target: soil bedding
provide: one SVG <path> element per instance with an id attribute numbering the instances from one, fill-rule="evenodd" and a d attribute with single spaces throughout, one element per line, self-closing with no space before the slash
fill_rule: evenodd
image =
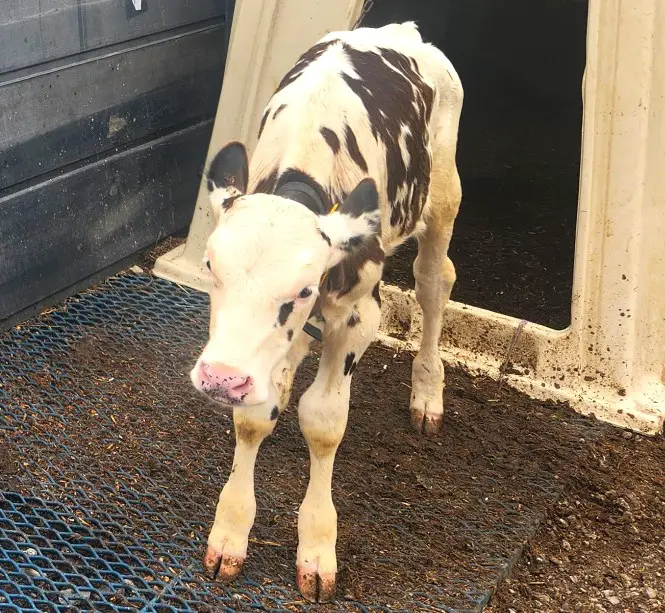
<path id="1" fill-rule="evenodd" d="M 358 610 L 351 601 L 415 610 L 478 603 L 492 589 L 541 520 L 547 519 L 512 578 L 500 588 L 491 611 L 604 610 L 657 611 L 663 602 L 663 504 L 662 469 L 665 451 L 662 438 L 627 437 L 620 431 L 579 417 L 565 408 L 536 402 L 485 379 L 473 379 L 458 370 L 447 369 L 445 430 L 438 437 L 424 439 L 410 431 L 408 412 L 411 355 L 375 345 L 366 353 L 354 376 L 349 426 L 337 458 L 333 492 L 339 516 L 338 552 L 340 567 L 338 603 L 320 610 Z M 24 428 L 5 433 L 0 460 L 2 490 L 21 491 L 31 485 L 24 464 L 56 472 L 63 492 L 74 482 L 96 483 L 114 473 L 133 474 L 133 485 L 140 492 L 143 474 L 159 485 L 196 531 L 201 549 L 217 497 L 231 464 L 233 433 L 231 420 L 194 393 L 186 379 L 187 368 L 198 348 L 195 343 L 126 336 L 118 329 L 90 329 L 72 349 L 36 366 L 31 379 L 13 381 L 10 390 L 18 423 L 23 406 L 53 401 L 55 376 L 66 371 L 68 389 L 59 399 L 70 399 L 53 414 L 31 415 Z M 248 579 L 293 589 L 298 506 L 306 488 L 308 456 L 292 404 L 262 448 L 257 465 L 258 512 L 245 572 Z M 128 499 L 108 499 L 139 533 L 145 521 Z M 295 400 L 312 379 L 317 363 L 316 353 L 306 361 L 296 379 Z M 186 333 L 204 337 L 206 320 L 195 319 Z M 182 526 L 166 524 L 164 538 L 178 538 Z M 67 449 L 38 442 L 56 437 Z M 562 488 L 565 496 L 551 511 Z M 122 328 L 133 325 L 129 314 Z"/>
<path id="2" fill-rule="evenodd" d="M 615 431 L 597 446 L 584 469 L 567 483 L 564 493 L 508 578 L 499 588 L 487 613 L 591 611 L 600 612 L 653 613 L 665 611 L 665 480 L 662 473 L 665 462 L 665 441 L 662 436 L 649 439 Z"/>

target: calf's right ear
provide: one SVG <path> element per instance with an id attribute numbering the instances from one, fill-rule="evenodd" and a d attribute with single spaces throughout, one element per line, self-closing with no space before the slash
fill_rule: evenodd
<path id="1" fill-rule="evenodd" d="M 220 214 L 231 205 L 234 199 L 245 194 L 248 182 L 248 161 L 247 154 L 244 144 L 237 142 L 231 142 L 221 149 L 215 156 L 211 162 L 207 174 L 207 184 L 210 201 L 215 219 L 219 219 Z"/>
<path id="2" fill-rule="evenodd" d="M 354 251 L 371 248 L 376 245 L 381 233 L 379 203 L 379 199 L 375 182 L 369 178 L 365 178 L 358 185 L 341 204 L 338 210 L 327 215 L 319 216 L 319 228 L 324 238 L 331 248 L 331 252 L 328 267 L 333 267 Z"/>

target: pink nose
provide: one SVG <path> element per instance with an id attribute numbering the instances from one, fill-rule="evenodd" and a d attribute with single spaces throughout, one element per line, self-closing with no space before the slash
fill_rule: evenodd
<path id="1" fill-rule="evenodd" d="M 252 390 L 253 382 L 251 377 L 243 374 L 231 367 L 218 363 L 210 363 L 202 361 L 199 369 L 199 373 L 201 382 L 201 390 L 216 400 L 235 402 L 242 402 L 249 392 Z"/>

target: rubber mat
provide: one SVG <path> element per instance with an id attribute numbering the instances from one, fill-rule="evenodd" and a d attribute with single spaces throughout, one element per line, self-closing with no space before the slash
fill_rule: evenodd
<path id="1" fill-rule="evenodd" d="M 159 368 L 187 387 L 183 352 L 193 358 L 204 343 L 207 329 L 207 296 L 145 275 L 123 274 L 66 302 L 63 306 L 0 335 L 0 425 L 6 461 L 14 468 L 0 473 L 0 611 L 139 611 L 159 613 L 189 611 L 298 611 L 310 609 L 295 589 L 293 567 L 271 576 L 261 576 L 262 561 L 279 542 L 252 551 L 253 568 L 232 585 L 220 585 L 204 578 L 200 562 L 219 490 L 229 466 L 221 466 L 218 458 L 187 427 L 169 428 L 169 417 L 158 412 L 170 390 L 160 389 L 148 376 L 146 350 Z M 488 601 L 492 588 L 520 554 L 522 544 L 536 529 L 542 514 L 505 503 L 505 521 L 491 529 L 491 544 L 484 548 L 481 521 L 473 515 L 452 518 L 459 532 L 473 534 L 477 547 L 469 555 L 468 574 L 447 577 L 445 594 L 425 583 L 408 596 L 403 611 L 479 612 Z M 328 611 L 395 611 L 388 604 L 353 600 L 353 595 L 343 594 Z M 560 495 L 561 485 L 547 475 L 529 482 L 549 505 Z M 112 345 L 122 349 L 114 353 L 115 376 L 107 376 L 95 359 Z M 135 405 L 130 413 L 118 411 L 119 393 L 129 394 Z M 195 405 L 181 407 L 188 423 L 198 423 Z M 269 515 L 269 504 L 259 494 L 260 514 Z M 232 449 L 232 431 L 226 445 Z M 287 553 L 294 554 L 295 541 Z"/>

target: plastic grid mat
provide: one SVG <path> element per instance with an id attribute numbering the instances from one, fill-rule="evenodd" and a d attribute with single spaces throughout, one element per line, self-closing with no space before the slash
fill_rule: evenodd
<path id="1" fill-rule="evenodd" d="M 101 286 L 76 297 L 48 316 L 12 329 L 0 337 L 0 429 L 16 441 L 20 467 L 7 490 L 0 495 L 0 611 L 133 611 L 152 612 L 264 610 L 269 611 L 296 611 L 308 609 L 292 585 L 274 576 L 269 583 L 258 583 L 245 575 L 229 587 L 209 582 L 201 574 L 200 558 L 209 526 L 195 518 L 210 520 L 216 499 L 177 499 L 142 466 L 106 466 L 95 462 L 70 440 L 70 429 L 81 426 L 75 417 L 85 411 L 94 413 L 105 438 L 104 445 L 112 446 L 119 435 L 111 412 L 104 409 L 114 401 L 91 377 L 83 387 L 54 355 L 62 355 L 94 329 L 103 326 L 124 342 L 138 345 L 150 338 L 159 338 L 173 344 L 200 346 L 205 340 L 207 325 L 207 296 L 160 280 L 130 274 L 114 277 Z M 408 610 L 480 611 L 489 598 L 489 592 L 461 579 L 457 583 L 460 605 L 453 608 L 440 603 L 434 588 L 423 587 L 423 595 Z M 165 447 L 155 444 L 150 451 L 175 470 L 182 459 Z M 361 611 L 395 609 L 340 600 L 332 610 Z M 34 382 L 40 372 L 38 396 L 17 394 L 12 381 Z M 485 562 L 504 572 L 513 561 L 504 558 Z M 534 530 L 538 520 L 523 518 L 523 538 Z M 554 500 L 559 490 L 547 481 L 539 485 Z M 35 426 L 45 421 L 53 425 L 48 432 Z M 40 461 L 41 450 L 49 450 L 49 462 Z M 140 444 L 151 445 L 150 432 Z"/>

